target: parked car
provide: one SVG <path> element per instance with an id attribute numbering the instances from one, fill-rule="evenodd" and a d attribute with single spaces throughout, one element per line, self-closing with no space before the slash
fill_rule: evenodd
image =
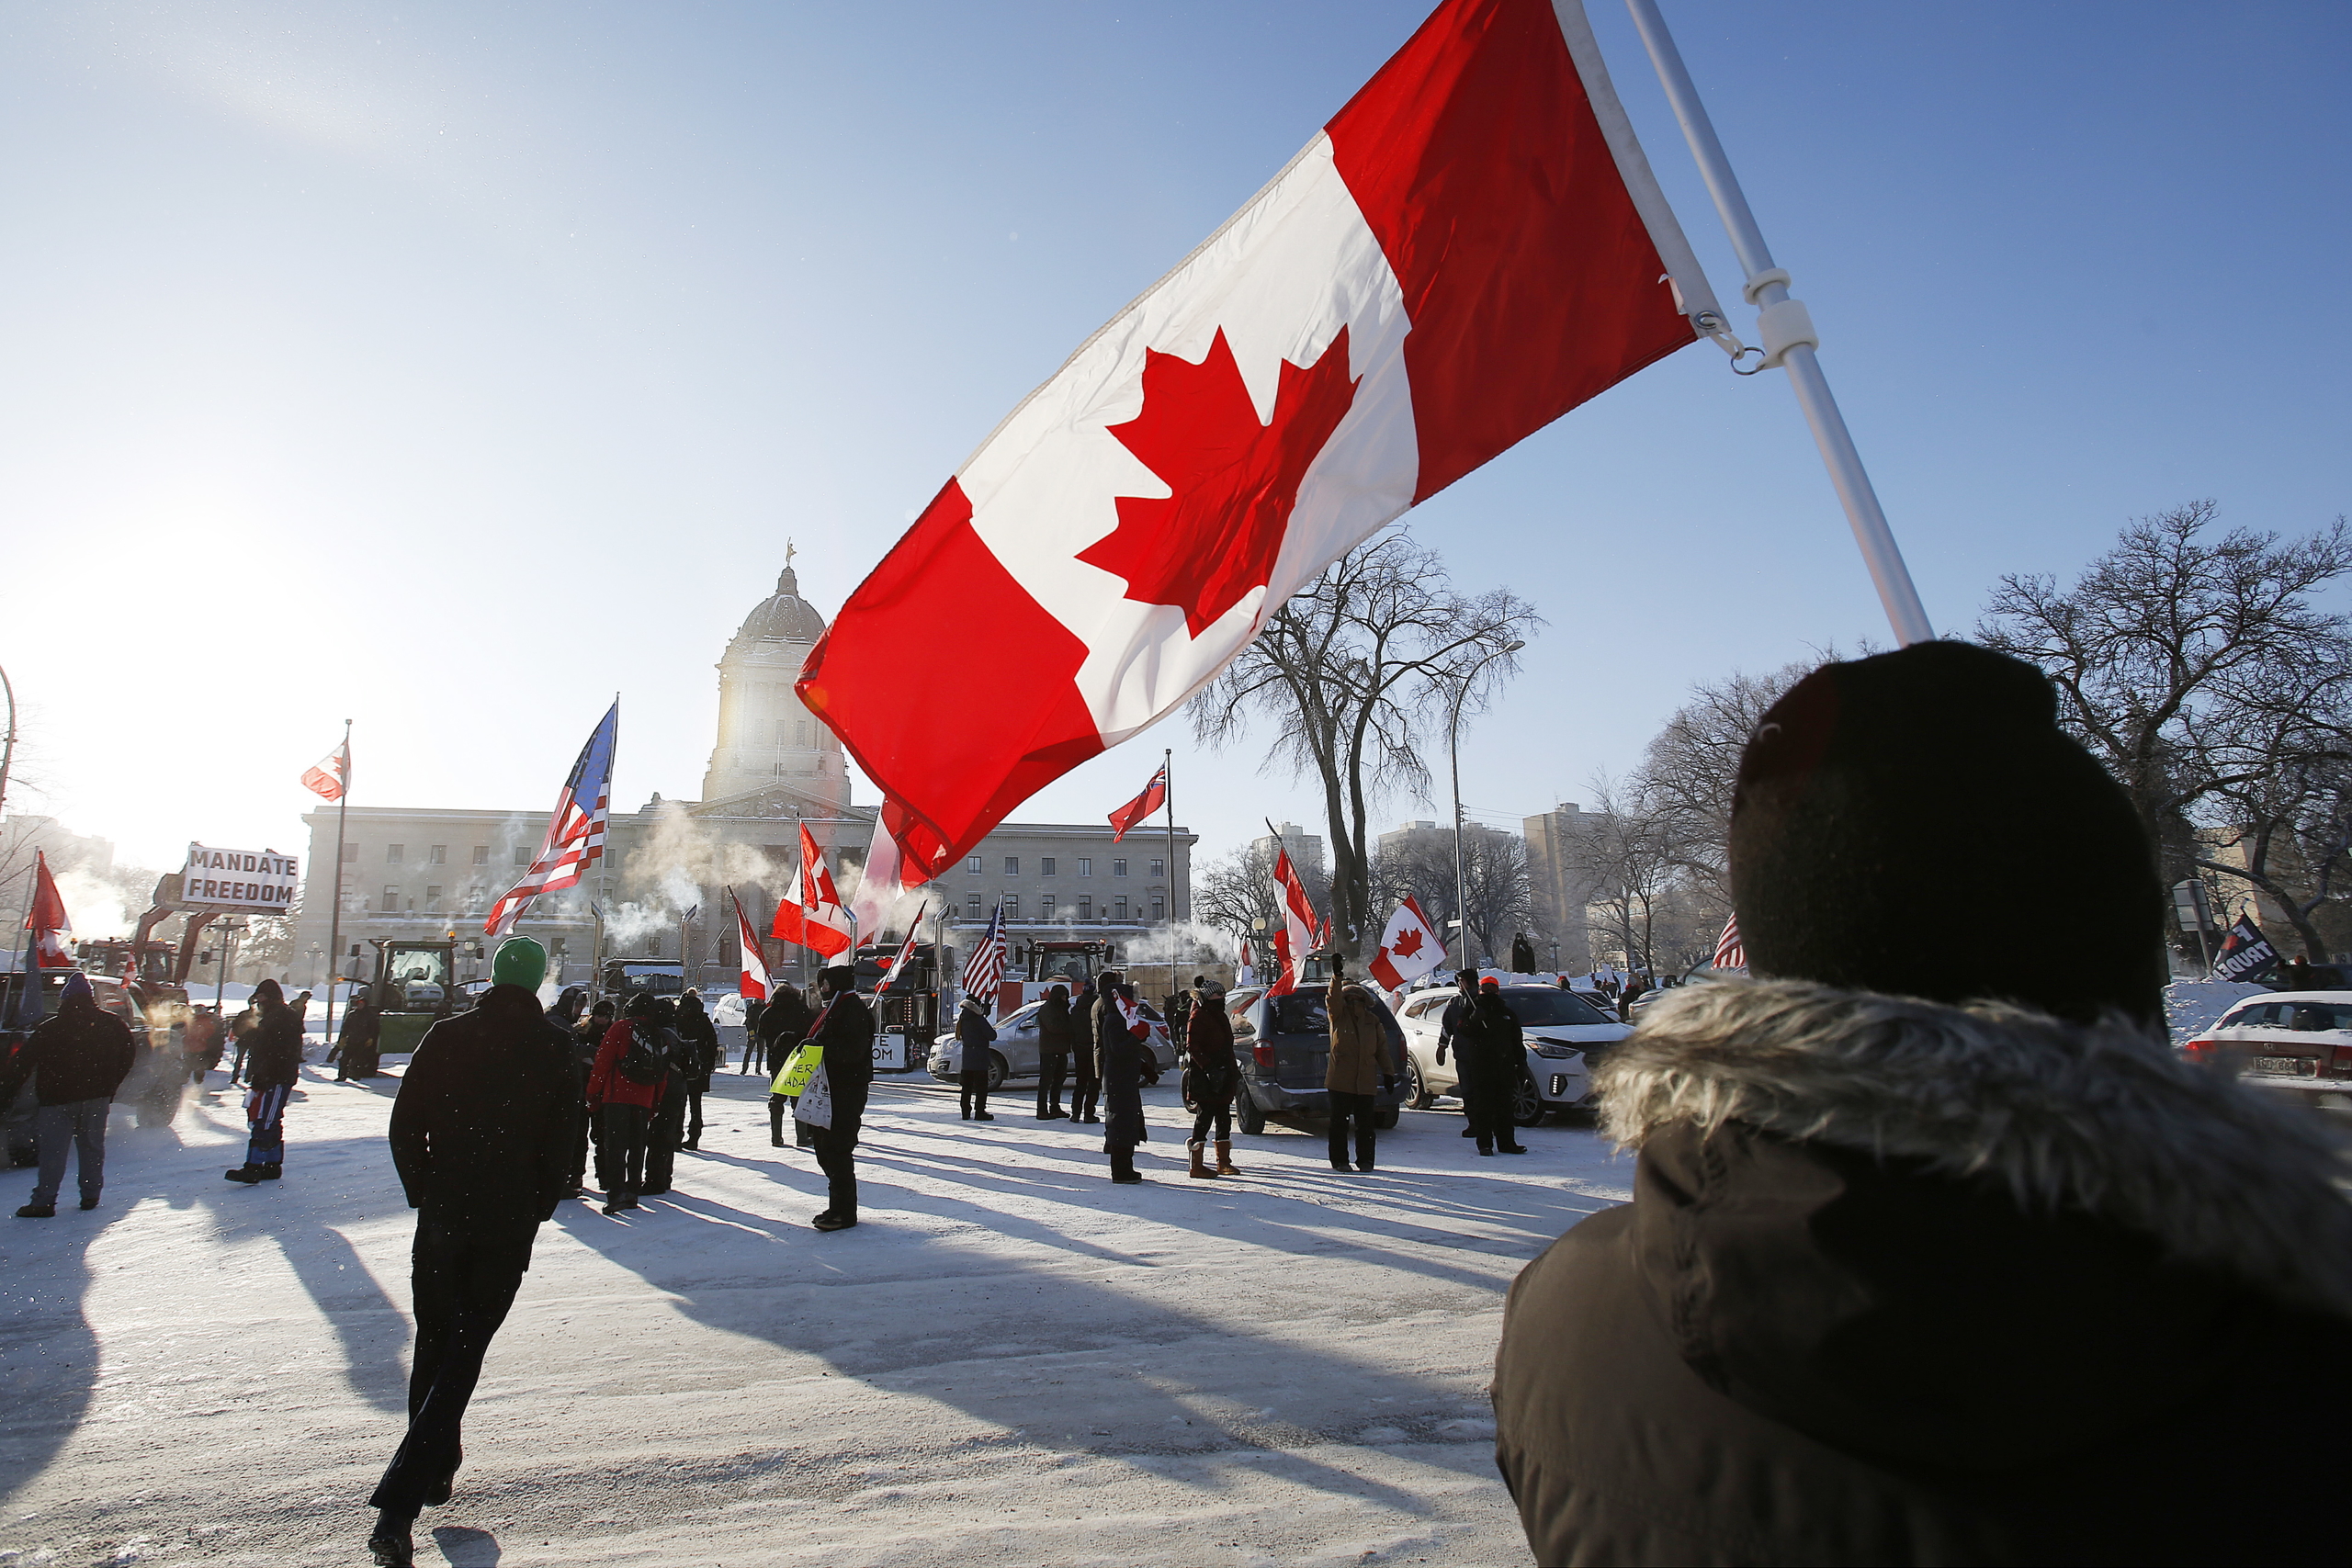
<path id="1" fill-rule="evenodd" d="M 1011 1079 L 1037 1079 L 1041 1070 L 1036 1019 L 1043 1001 L 1035 1001 L 1024 1005 L 996 1024 L 998 1037 L 991 1050 L 989 1087 L 992 1092 Z M 951 1086 L 959 1082 L 961 1067 L 961 1043 L 951 1031 L 934 1040 L 924 1066 L 934 1079 Z M 1164 1021 L 1156 1009 L 1140 1003 L 1140 1010 L 1152 1024 L 1151 1049 L 1162 1074 L 1175 1066 L 1176 1053 Z"/>
<path id="2" fill-rule="evenodd" d="M 1261 1134 L 1270 1120 L 1295 1125 L 1327 1122 L 1329 1110 L 1326 1084 L 1330 1038 L 1324 990 L 1317 987 L 1270 998 L 1262 987 L 1235 989 L 1226 997 L 1240 1072 L 1233 1111 L 1240 1131 L 1250 1135 Z M 1394 1089 L 1374 1096 L 1374 1123 L 1383 1129 L 1396 1127 L 1406 1091 L 1400 1071 Z M 1405 1056 L 1404 1036 L 1391 1010 L 1371 991 L 1386 1037 L 1393 1070 L 1401 1069 Z"/>
<path id="3" fill-rule="evenodd" d="M 1536 1126 L 1549 1111 L 1566 1112 L 1585 1103 L 1589 1095 L 1589 1068 L 1606 1047 L 1634 1032 L 1577 994 L 1553 986 L 1500 987 L 1500 995 L 1522 1028 L 1525 1059 L 1512 1091 L 1512 1115 L 1518 1126 Z M 1451 1051 L 1444 1064 L 1435 1061 L 1446 1007 L 1461 992 L 1451 987 L 1413 993 L 1402 1003 L 1402 1021 L 1408 1051 L 1408 1106 L 1425 1109 L 1437 1095 L 1456 1092 L 1459 1084 L 1458 1059 Z"/>
<path id="4" fill-rule="evenodd" d="M 2250 1085 L 2329 1095 L 2352 1094 L 2352 990 L 2280 991 L 2245 999 L 2228 1010 L 2214 1025 L 2179 1046 L 2184 1055 L 2234 1074 Z"/>

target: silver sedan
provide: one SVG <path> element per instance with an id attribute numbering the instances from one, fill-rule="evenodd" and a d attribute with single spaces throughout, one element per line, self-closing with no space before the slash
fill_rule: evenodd
<path id="1" fill-rule="evenodd" d="M 1041 1074 L 1037 1016 L 1043 1001 L 1028 1003 L 997 1024 L 998 1037 L 990 1052 L 989 1085 L 992 1091 L 1012 1079 L 1035 1080 Z M 947 1085 L 958 1083 L 961 1067 L 961 1043 L 950 1032 L 934 1041 L 925 1067 L 933 1078 Z M 1144 1004 L 1140 1010 L 1152 1025 L 1151 1049 L 1163 1075 L 1175 1066 L 1175 1052 L 1164 1022 L 1154 1009 Z"/>

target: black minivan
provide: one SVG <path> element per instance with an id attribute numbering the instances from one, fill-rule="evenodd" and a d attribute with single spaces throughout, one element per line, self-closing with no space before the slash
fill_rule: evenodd
<path id="1" fill-rule="evenodd" d="M 1329 1106 L 1326 1078 L 1330 1045 L 1325 991 L 1318 987 L 1270 996 L 1261 987 L 1246 987 L 1228 994 L 1225 1000 L 1231 1020 L 1240 1073 L 1234 1110 L 1239 1132 L 1254 1135 L 1263 1133 L 1270 1119 L 1295 1126 L 1328 1122 Z M 1375 1096 L 1375 1124 L 1384 1130 L 1396 1126 L 1406 1090 L 1403 1066 L 1405 1052 L 1403 1032 L 1389 1010 L 1371 992 L 1388 1047 L 1390 1088 Z"/>

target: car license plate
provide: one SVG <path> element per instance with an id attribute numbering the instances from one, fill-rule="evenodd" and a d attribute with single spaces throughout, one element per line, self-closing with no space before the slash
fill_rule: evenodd
<path id="1" fill-rule="evenodd" d="M 2252 1070 L 2258 1073 L 2290 1076 L 2316 1076 L 2317 1059 L 2294 1056 L 2256 1056 L 2251 1063 Z"/>

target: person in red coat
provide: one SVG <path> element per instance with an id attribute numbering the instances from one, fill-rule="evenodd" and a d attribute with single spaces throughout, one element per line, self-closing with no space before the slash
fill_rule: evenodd
<path id="1" fill-rule="evenodd" d="M 645 1037 L 646 1056 L 658 1060 L 660 1052 L 653 1043 L 656 1000 L 650 992 L 639 992 L 630 998 L 623 1016 L 607 1031 L 599 1048 L 587 1088 L 587 1103 L 600 1131 L 596 1159 L 598 1182 L 606 1198 L 602 1212 L 608 1215 L 637 1207 L 643 1182 L 650 1121 L 663 1094 L 665 1074 L 656 1071 L 649 1081 L 634 1076 L 622 1065 L 640 1033 Z"/>

